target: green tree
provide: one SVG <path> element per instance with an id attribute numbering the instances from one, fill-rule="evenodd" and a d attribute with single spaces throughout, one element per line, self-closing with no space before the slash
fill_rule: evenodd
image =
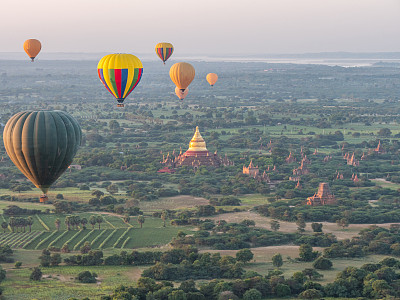
<path id="1" fill-rule="evenodd" d="M 299 255 L 301 260 L 304 261 L 308 262 L 312 261 L 317 257 L 319 253 L 317 251 L 313 251 L 312 246 L 308 244 L 301 244 L 299 248 Z"/>
<path id="2" fill-rule="evenodd" d="M 90 242 L 87 241 L 81 246 L 80 251 L 82 254 L 86 254 L 89 253 L 90 249 L 91 251 L 91 246 Z"/>
<path id="3" fill-rule="evenodd" d="M 304 220 L 304 215 L 302 213 L 298 213 L 296 216 L 296 223 L 298 227 L 298 231 L 300 232 L 304 232 L 306 227 L 305 218 Z"/>
<path id="4" fill-rule="evenodd" d="M 326 270 L 331 269 L 333 264 L 331 263 L 333 262 L 328 259 L 323 257 L 319 257 L 314 261 L 313 266 L 315 269 L 324 270 Z"/>
<path id="5" fill-rule="evenodd" d="M 275 231 L 279 230 L 280 226 L 280 223 L 276 220 L 271 220 L 270 225 L 270 226 L 273 231 Z"/>
<path id="6" fill-rule="evenodd" d="M 261 292 L 254 288 L 253 288 L 246 291 L 243 296 L 243 300 L 260 300 L 262 299 L 262 295 Z"/>
<path id="7" fill-rule="evenodd" d="M 94 227 L 97 223 L 97 217 L 95 215 L 91 215 L 89 219 L 89 223 L 92 225 L 92 229 L 94 229 Z"/>
<path id="8" fill-rule="evenodd" d="M 117 185 L 116 184 L 113 184 L 109 185 L 106 189 L 109 193 L 113 195 L 114 194 L 118 193 L 119 189 Z"/>
<path id="9" fill-rule="evenodd" d="M 272 262 L 275 267 L 279 268 L 283 265 L 283 261 L 282 257 L 280 253 L 276 254 L 272 257 Z"/>
<path id="10" fill-rule="evenodd" d="M 55 219 L 54 223 L 55 221 L 55 225 L 58 232 L 59 231 L 61 222 L 59 218 Z"/>
<path id="11" fill-rule="evenodd" d="M 4 221 L 3 221 L 1 225 L 2 229 L 3 227 L 3 231 L 5 234 L 7 227 L 8 229 L 8 223 Z"/>
<path id="12" fill-rule="evenodd" d="M 321 223 L 314 223 L 316 222 L 312 223 L 311 225 L 313 232 L 322 232 L 322 230 L 323 224 Z"/>
<path id="13" fill-rule="evenodd" d="M 185 292 L 181 290 L 174 290 L 176 291 L 172 291 L 168 296 L 168 300 L 187 300 L 187 297 Z"/>
<path id="14" fill-rule="evenodd" d="M 17 261 L 15 264 L 15 268 L 19 269 L 22 265 L 22 262 L 21 261 Z"/>
<path id="15" fill-rule="evenodd" d="M 42 277 L 42 272 L 40 268 L 38 267 L 34 267 L 34 268 L 30 276 L 30 280 L 36 281 L 40 281 Z"/>
<path id="16" fill-rule="evenodd" d="M 96 221 L 98 225 L 99 229 L 101 229 L 101 227 L 100 226 L 103 221 L 103 217 L 99 215 L 96 217 Z"/>
<path id="17" fill-rule="evenodd" d="M 253 259 L 254 255 L 251 251 L 252 250 L 246 249 L 240 249 L 236 254 L 236 259 L 241 262 L 246 263 Z"/>
<path id="18" fill-rule="evenodd" d="M 26 218 L 26 223 L 29 227 L 29 232 L 31 232 L 31 228 L 34 222 L 33 218 L 30 216 L 28 216 L 27 220 Z"/>
<path id="19" fill-rule="evenodd" d="M 323 295 L 322 295 L 321 291 L 320 291 L 316 289 L 308 289 L 300 293 L 299 297 L 303 299 L 321 299 Z"/>
<path id="20" fill-rule="evenodd" d="M 141 216 L 138 216 L 137 221 L 140 225 L 140 228 L 142 228 L 143 224 L 145 221 L 145 219 L 143 215 L 139 215 Z"/>
<path id="21" fill-rule="evenodd" d="M 163 227 L 166 227 L 166 221 L 169 217 L 169 212 L 167 210 L 163 210 L 161 214 L 161 216 L 160 216 L 163 221 Z"/>
<path id="22" fill-rule="evenodd" d="M 104 197 L 104 192 L 103 192 L 99 190 L 94 190 L 92 193 L 92 195 L 96 197 L 98 199 L 100 199 L 103 195 Z"/>
<path id="23" fill-rule="evenodd" d="M 42 255 L 39 257 L 40 261 L 40 266 L 45 267 L 49 267 L 50 265 L 51 259 L 50 255 L 50 251 L 47 249 L 43 249 L 42 251 Z"/>
<path id="24" fill-rule="evenodd" d="M 53 253 L 50 258 L 50 265 L 53 266 L 58 266 L 61 262 L 62 261 L 61 256 L 59 253 Z"/>

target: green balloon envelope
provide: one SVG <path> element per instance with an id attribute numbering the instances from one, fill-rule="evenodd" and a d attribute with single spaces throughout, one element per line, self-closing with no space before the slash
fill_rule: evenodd
<path id="1" fill-rule="evenodd" d="M 15 114 L 7 123 L 4 129 L 3 136 L 4 143 L 7 153 L 12 161 L 25 176 L 37 187 L 46 193 L 50 187 L 70 165 L 81 143 L 82 133 L 81 129 L 78 123 L 72 116 L 65 112 L 59 111 L 27 111 Z"/>

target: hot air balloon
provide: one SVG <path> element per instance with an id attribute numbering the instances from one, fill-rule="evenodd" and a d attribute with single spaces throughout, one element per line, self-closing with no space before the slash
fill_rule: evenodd
<path id="1" fill-rule="evenodd" d="M 41 49 L 41 44 L 39 40 L 35 39 L 29 39 L 25 41 L 23 46 L 24 50 L 31 59 L 32 63 L 34 60 L 34 59 L 39 53 Z"/>
<path id="2" fill-rule="evenodd" d="M 41 189 L 44 194 L 46 194 L 50 187 L 70 165 L 76 153 L 81 142 L 81 128 L 75 119 L 70 115 L 65 112 L 59 111 L 27 111 L 15 114 L 7 123 L 4 129 L 3 136 L 4 145 L 7 153 L 11 160 L 18 168 L 36 187 Z M 43 195 L 40 200 L 47 199 L 46 195 Z"/>
<path id="3" fill-rule="evenodd" d="M 208 75 L 207 73 L 206 79 L 208 83 L 212 86 L 216 83 L 218 79 L 218 75 L 214 73 L 209 73 Z"/>
<path id="4" fill-rule="evenodd" d="M 189 89 L 187 88 L 182 92 L 177 86 L 175 89 L 175 92 L 179 99 L 182 100 L 188 95 Z"/>
<path id="5" fill-rule="evenodd" d="M 143 70 L 143 66 L 140 60 L 135 56 L 131 54 L 110 54 L 103 57 L 98 64 L 98 76 L 103 84 L 112 95 L 116 98 L 118 102 L 117 107 L 124 107 L 123 100 L 129 95 L 139 82 L 142 76 Z"/>
<path id="6" fill-rule="evenodd" d="M 156 53 L 158 56 L 163 62 L 165 65 L 165 63 L 172 54 L 174 50 L 173 44 L 164 42 L 162 43 L 158 43 L 155 48 Z"/>
<path id="7" fill-rule="evenodd" d="M 194 67 L 190 64 L 185 62 L 180 62 L 175 64 L 170 68 L 170 72 L 169 72 L 171 80 L 172 80 L 179 89 L 183 92 L 190 84 L 193 80 L 195 76 L 195 71 Z"/>

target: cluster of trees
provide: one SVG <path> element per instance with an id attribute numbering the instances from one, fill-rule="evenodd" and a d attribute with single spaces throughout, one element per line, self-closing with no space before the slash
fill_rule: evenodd
<path id="1" fill-rule="evenodd" d="M 20 228 L 22 233 L 22 227 L 25 233 L 27 225 L 29 228 L 29 232 L 31 232 L 31 228 L 34 222 L 33 218 L 30 216 L 26 218 L 18 217 L 10 217 L 7 224 L 6 220 L 1 223 L 1 226 L 4 232 L 6 231 L 8 227 L 10 227 L 12 232 L 19 232 L 19 230 Z"/>
<path id="2" fill-rule="evenodd" d="M 210 221 L 206 221 L 201 223 L 197 232 L 192 236 L 179 235 L 172 240 L 171 244 L 176 247 L 180 247 L 185 245 L 208 246 L 218 250 L 229 249 L 240 249 L 254 247 L 277 245 L 287 244 L 293 241 L 295 235 L 286 233 L 274 232 L 261 228 L 254 227 L 255 223 L 251 220 L 245 220 L 240 223 L 228 223 L 222 219 L 217 225 Z"/>
<path id="3" fill-rule="evenodd" d="M 101 229 L 101 224 L 104 220 L 102 216 L 100 215 L 91 215 L 89 219 L 85 218 L 86 217 L 81 218 L 80 216 L 76 215 L 72 215 L 70 216 L 66 216 L 64 222 L 67 227 L 67 230 L 75 229 L 77 230 L 81 227 L 82 229 L 86 229 L 86 225 L 89 223 L 92 227 L 93 230 L 96 224 L 97 226 L 98 224 L 98 228 Z M 60 220 L 56 218 L 55 223 L 57 230 L 59 230 L 60 224 Z"/>
<path id="4" fill-rule="evenodd" d="M 30 209 L 22 208 L 16 205 L 10 205 L 3 209 L 3 213 L 8 216 L 30 215 L 40 214 L 44 212 L 42 210 Z"/>

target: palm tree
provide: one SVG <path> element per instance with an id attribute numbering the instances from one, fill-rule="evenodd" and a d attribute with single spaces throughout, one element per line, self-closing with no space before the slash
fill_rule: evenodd
<path id="1" fill-rule="evenodd" d="M 58 217 L 55 221 L 55 225 L 57 229 L 58 232 L 60 227 L 60 223 L 61 223 L 59 218 Z"/>
<path id="2" fill-rule="evenodd" d="M 96 217 L 96 221 L 98 224 L 100 230 L 100 225 L 103 221 L 103 217 L 99 215 Z"/>
<path id="3" fill-rule="evenodd" d="M 145 221 L 145 219 L 143 215 L 139 215 L 141 216 L 138 216 L 137 221 L 140 225 L 140 227 L 141 229 L 143 224 Z"/>
<path id="4" fill-rule="evenodd" d="M 16 224 L 15 219 L 14 217 L 10 217 L 9 220 L 9 225 L 11 228 L 12 232 L 14 232 L 14 227 Z"/>
<path id="5" fill-rule="evenodd" d="M 65 223 L 67 227 L 68 232 L 70 230 L 71 220 L 71 216 L 66 216 L 65 219 Z"/>
<path id="6" fill-rule="evenodd" d="M 1 227 L 3 228 L 4 234 L 5 232 L 8 227 L 8 223 L 4 221 L 3 223 L 2 221 Z"/>
<path id="7" fill-rule="evenodd" d="M 78 229 L 78 225 L 79 226 L 81 222 L 81 218 L 78 216 L 77 215 L 73 216 L 73 218 L 74 224 L 76 229 Z"/>
<path id="8" fill-rule="evenodd" d="M 92 225 L 92 229 L 94 229 L 95 224 L 96 226 L 97 220 L 97 219 L 95 215 L 91 215 L 89 219 L 89 223 Z"/>
<path id="9" fill-rule="evenodd" d="M 33 225 L 34 221 L 32 217 L 30 216 L 26 219 L 26 223 L 29 227 L 29 232 L 31 232 L 31 226 Z"/>
<path id="10" fill-rule="evenodd" d="M 81 220 L 80 221 L 83 229 L 86 229 L 86 225 L 88 222 L 89 221 L 85 218 L 81 218 Z"/>
<path id="11" fill-rule="evenodd" d="M 28 225 L 27 223 L 27 219 L 23 218 L 20 218 L 20 226 L 23 227 L 24 231 L 23 231 L 25 234 L 26 230 L 26 226 Z"/>

